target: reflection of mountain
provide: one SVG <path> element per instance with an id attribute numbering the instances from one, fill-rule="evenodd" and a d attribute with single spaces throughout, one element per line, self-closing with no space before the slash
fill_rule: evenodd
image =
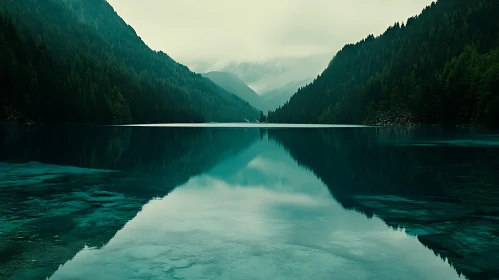
<path id="1" fill-rule="evenodd" d="M 455 270 L 438 260 L 412 236 L 390 229 L 377 218 L 369 219 L 354 211 L 346 211 L 342 208 L 355 209 L 369 217 L 376 215 L 393 227 L 401 226 L 438 254 L 448 258 L 453 265 L 472 279 L 497 279 L 497 193 L 498 173 L 490 168 L 497 165 L 497 149 L 455 146 L 474 141 L 451 141 L 408 129 L 347 128 L 335 129 L 250 129 L 142 128 L 118 127 L 80 128 L 0 127 L 0 162 L 0 185 L 0 279 L 41 279 L 53 274 L 53 279 L 67 279 L 77 275 L 124 278 L 157 279 L 153 276 L 166 272 L 169 278 L 198 279 L 212 273 L 224 272 L 229 276 L 255 272 L 247 266 L 249 260 L 254 268 L 271 267 L 276 275 L 293 270 L 305 278 L 315 272 L 315 279 L 328 279 L 336 273 L 362 272 L 366 279 L 404 278 L 413 279 L 454 279 Z M 290 279 L 264 276 L 271 272 L 262 270 L 261 279 Z M 311 272 L 309 268 L 317 263 L 328 264 L 319 266 Z M 210 274 L 212 279 L 233 279 Z"/>
<path id="2" fill-rule="evenodd" d="M 83 249 L 56 271 L 50 279 L 57 280 L 78 278 L 80 274 L 89 279 L 101 280 L 116 279 L 273 279 L 280 280 L 299 279 L 458 279 L 455 270 L 442 262 L 416 240 L 402 232 L 390 229 L 380 219 L 369 219 L 357 212 L 344 210 L 331 196 L 326 186 L 311 172 L 299 166 L 284 148 L 265 138 L 243 151 L 220 161 L 213 169 L 194 177 L 165 197 L 151 201 L 104 246 L 95 250 Z"/>
<path id="3" fill-rule="evenodd" d="M 236 185 L 244 187 L 264 186 L 268 190 L 272 190 L 280 192 L 322 196 L 328 197 L 328 193 L 325 190 L 322 185 L 312 188 L 310 184 L 315 180 L 314 176 L 308 171 L 297 165 L 286 150 L 282 149 L 276 142 L 266 140 L 257 142 L 245 150 L 232 157 L 228 157 L 206 174 L 218 180 L 222 180 L 229 185 Z"/>
<path id="4" fill-rule="evenodd" d="M 268 130 L 269 136 L 283 145 L 300 164 L 312 170 L 328 187 L 330 191 L 344 207 L 355 209 L 369 216 L 377 215 L 392 227 L 405 227 L 407 232 L 418 236 L 420 242 L 432 249 L 437 254 L 448 259 L 459 270 L 471 279 L 497 279 L 499 275 L 497 265 L 499 258 L 494 252 L 499 251 L 499 226 L 496 221 L 499 217 L 498 196 L 499 172 L 490 167 L 498 166 L 499 148 L 467 147 L 448 145 L 438 145 L 433 143 L 446 143 L 423 131 L 407 129 L 373 129 L 343 129 L 303 131 L 293 130 Z M 415 138 L 421 135 L 427 138 L 436 138 L 430 142 Z M 440 132 L 435 135 L 446 135 Z M 455 132 L 448 135 L 456 136 Z"/>
<path id="5" fill-rule="evenodd" d="M 0 163 L 0 256 L 0 279 L 43 279 L 52 274 L 59 264 L 66 262 L 85 246 L 100 247 L 107 243 L 151 198 L 164 196 L 176 187 L 195 175 L 206 171 L 225 158 L 238 152 L 259 138 L 258 130 L 231 129 L 161 128 L 99 127 L 86 128 L 40 127 L 0 127 L 0 160 L 7 163 Z"/>
<path id="6" fill-rule="evenodd" d="M 99 169 L 120 170 L 148 175 L 161 175 L 173 169 L 174 176 L 182 177 L 184 173 L 189 175 L 179 179 L 180 183 L 231 153 L 240 149 L 259 137 L 258 131 L 254 130 L 186 128 L 122 127 L 39 127 L 0 127 L 0 135 L 3 139 L 3 143 L 0 147 L 0 160 L 21 162 L 34 161 L 45 163 Z"/>

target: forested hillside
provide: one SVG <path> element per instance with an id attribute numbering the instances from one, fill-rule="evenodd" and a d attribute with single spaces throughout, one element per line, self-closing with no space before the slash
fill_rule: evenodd
<path id="1" fill-rule="evenodd" d="M 231 121 L 256 120 L 258 112 L 244 101 L 222 89 L 200 75 L 191 72 L 184 66 L 177 63 L 166 54 L 150 50 L 132 28 L 125 23 L 105 0 L 25 0 L 21 1 L 1 1 L 0 6 L 0 32 L 1 90 L 0 121 L 71 122 L 112 123 L 189 122 L 212 121 Z"/>
<path id="2" fill-rule="evenodd" d="M 433 124 L 482 124 L 499 127 L 499 16 L 499 0 L 440 0 L 428 7 L 418 16 L 410 18 L 406 24 L 397 23 L 379 37 L 370 36 L 358 43 L 346 46 L 334 57 L 325 71 L 315 79 L 313 83 L 299 90 L 285 105 L 269 115 L 269 121 L 276 122 L 307 123 L 322 123 Z"/>

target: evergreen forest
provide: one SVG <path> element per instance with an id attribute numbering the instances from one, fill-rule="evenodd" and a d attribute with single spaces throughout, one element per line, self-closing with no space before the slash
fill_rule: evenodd
<path id="1" fill-rule="evenodd" d="M 136 123 L 226 121 L 256 121 L 260 113 L 241 99 L 222 89 L 207 79 L 176 62 L 165 53 L 151 50 L 141 39 L 130 26 L 125 23 L 105 0 L 27 0 L 17 1 L 8 0 L 0 2 L 0 121 L 8 122 L 63 123 Z"/>
<path id="2" fill-rule="evenodd" d="M 427 7 L 417 16 L 408 19 L 407 22 L 394 24 L 378 37 L 371 35 L 356 44 L 347 45 L 331 60 L 327 69 L 310 84 L 300 89 L 285 105 L 268 114 L 268 122 L 305 123 L 387 124 L 483 125 L 498 127 L 499 121 L 499 0 L 440 0 Z"/>

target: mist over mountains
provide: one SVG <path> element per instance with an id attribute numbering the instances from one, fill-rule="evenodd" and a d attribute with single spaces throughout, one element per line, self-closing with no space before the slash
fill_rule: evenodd
<path id="1" fill-rule="evenodd" d="M 255 95 L 249 99 L 245 98 L 248 94 L 242 85 L 242 93 L 238 93 L 234 92 L 235 88 L 227 87 L 227 82 L 220 83 L 220 79 L 210 79 L 226 90 L 235 94 L 252 105 L 256 108 L 264 111 L 273 110 L 282 105 L 300 88 L 313 81 L 315 77 L 325 69 L 333 55 L 329 53 L 299 57 L 282 57 L 260 62 L 232 62 L 227 64 L 221 65 L 209 63 L 198 63 L 190 66 L 190 70 L 200 73 L 209 78 L 212 77 L 214 72 L 219 73 L 227 73 L 226 76 L 229 77 L 229 73 L 236 77 L 248 87 L 260 96 L 260 100 L 255 102 Z"/>
<path id="2" fill-rule="evenodd" d="M 253 89 L 258 93 L 263 95 L 276 90 L 290 83 L 302 81 L 308 79 L 311 81 L 326 68 L 333 55 L 329 53 L 302 57 L 285 57 L 272 59 L 264 62 L 253 62 L 231 63 L 219 70 L 233 73 L 239 77 Z"/>

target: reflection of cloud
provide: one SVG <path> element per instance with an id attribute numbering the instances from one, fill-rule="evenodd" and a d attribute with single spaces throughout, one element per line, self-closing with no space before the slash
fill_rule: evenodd
<path id="1" fill-rule="evenodd" d="M 318 195 L 314 189 L 328 189 L 311 173 L 304 170 L 276 175 L 266 167 L 294 170 L 300 169 L 296 163 L 280 157 L 269 160 L 264 153 L 249 161 L 250 168 L 243 166 L 236 174 L 263 167 L 264 172 L 259 176 L 276 176 L 288 185 L 281 190 L 267 184 L 241 185 L 217 172 L 217 178 L 209 174 L 193 178 L 183 186 L 176 189 L 165 198 L 150 201 L 135 218 L 125 225 L 106 246 L 98 250 L 84 249 L 58 270 L 51 279 L 71 279 L 82 275 L 87 279 L 172 279 L 176 278 L 193 279 L 457 279 L 456 272 L 413 238 L 400 231 L 394 231 L 377 218 L 369 219 L 357 212 L 344 210 L 330 195 Z M 306 182 L 310 192 L 297 191 L 293 189 L 296 182 Z M 230 178 L 234 173 L 226 173 Z M 279 152 L 270 150 L 273 155 Z"/>
<path id="2" fill-rule="evenodd" d="M 256 168 L 262 170 L 264 170 L 270 166 L 266 166 L 264 160 L 262 158 L 258 157 L 256 157 L 256 158 L 249 162 L 247 166 L 250 168 Z"/>
<path id="3" fill-rule="evenodd" d="M 252 160 L 248 163 L 247 168 L 258 170 L 259 172 L 271 174 L 275 174 L 278 176 L 283 175 L 292 170 L 296 170 L 281 162 L 259 156 L 257 156 Z"/>
<path id="4" fill-rule="evenodd" d="M 275 143 L 264 141 L 260 141 L 249 148 L 228 160 L 222 162 L 208 173 L 213 177 L 217 178 L 224 181 L 230 185 L 253 186 L 263 186 L 284 192 L 302 193 L 319 197 L 329 197 L 329 192 L 317 178 L 313 174 L 299 166 L 295 162 L 288 153 Z"/>
<path id="5" fill-rule="evenodd" d="M 328 193 L 327 188 L 320 187 L 318 188 L 311 188 L 308 186 L 313 178 L 318 182 L 320 181 L 308 171 L 296 165 L 289 165 L 290 162 L 294 162 L 292 158 L 281 158 L 278 160 L 266 157 L 258 156 L 248 163 L 247 168 L 256 170 L 263 175 L 262 178 L 274 178 L 282 183 L 282 179 L 288 182 L 290 188 L 295 189 L 295 190 L 302 187 L 308 190 L 308 192 L 318 191 L 324 195 Z M 239 172 L 245 171 L 243 170 Z"/>

